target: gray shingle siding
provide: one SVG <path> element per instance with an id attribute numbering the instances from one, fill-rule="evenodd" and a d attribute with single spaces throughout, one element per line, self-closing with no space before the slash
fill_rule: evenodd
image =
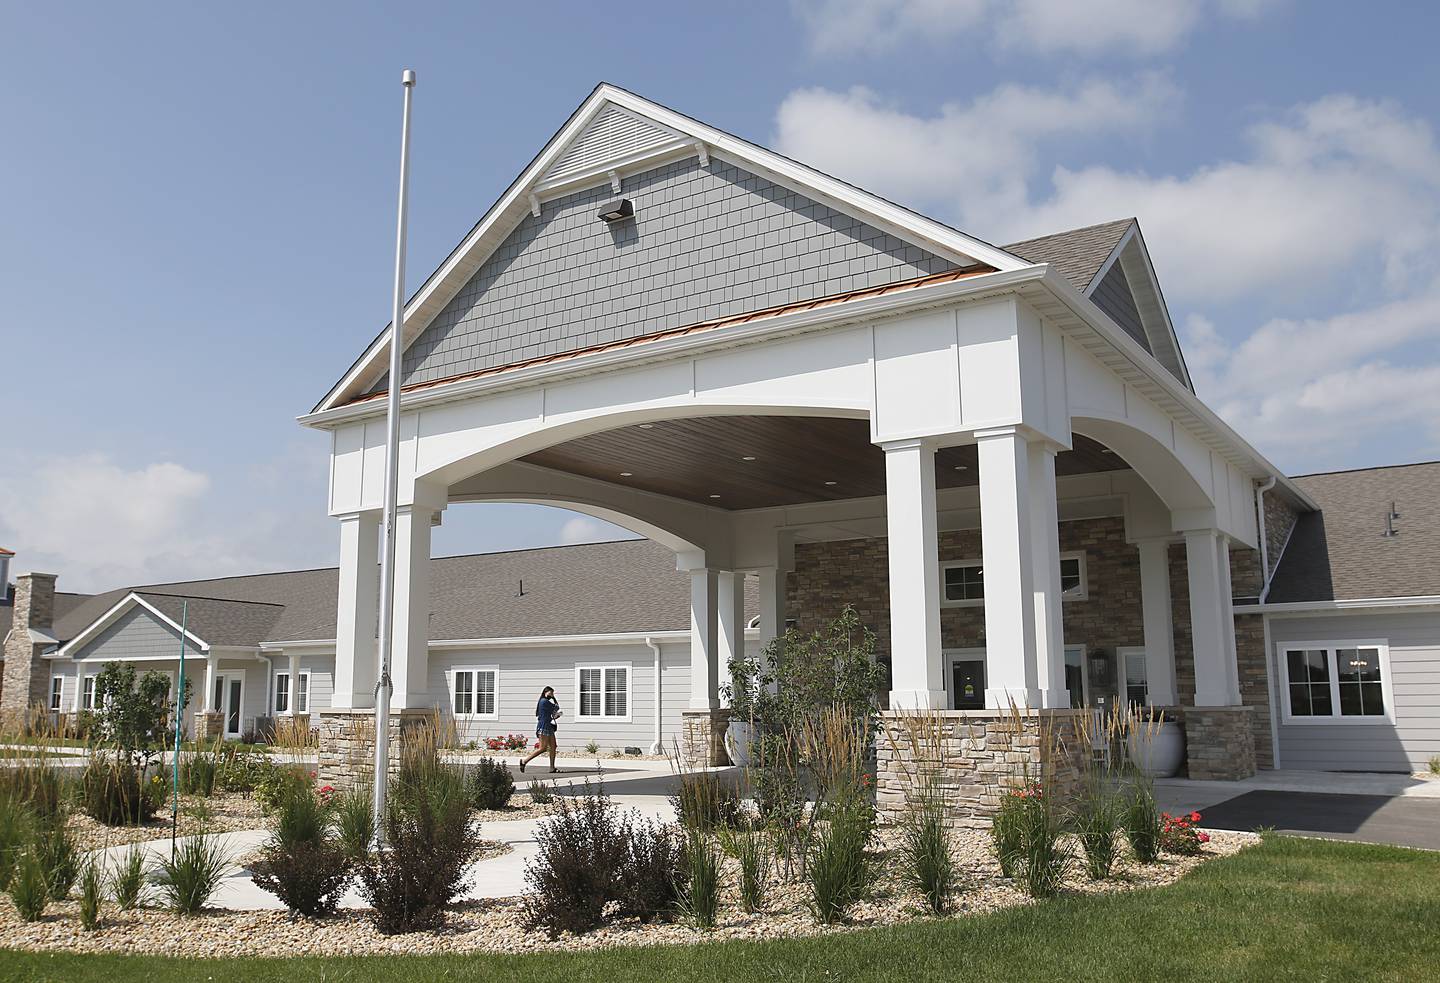
<path id="1" fill-rule="evenodd" d="M 404 354 L 402 378 L 406 384 L 431 381 L 781 305 L 912 279 L 953 269 L 952 263 L 795 192 L 716 159 L 706 168 L 688 158 L 624 179 L 623 195 L 635 202 L 636 218 L 609 226 L 597 219 L 598 206 L 615 196 L 608 184 L 543 203 L 540 217 L 527 216 Z"/>
<path id="2" fill-rule="evenodd" d="M 1151 348 L 1128 281 L 1122 268 L 1118 262 L 1113 265 L 1096 287 L 1091 297 L 1095 304 L 1118 324 L 1148 352 Z"/>
<path id="3" fill-rule="evenodd" d="M 152 613 L 142 607 L 137 606 L 125 612 L 75 653 L 78 659 L 102 659 L 115 660 L 179 656 L 179 636 L 175 629 L 158 621 Z M 186 641 L 186 657 L 201 657 L 203 653 L 190 642 Z"/>

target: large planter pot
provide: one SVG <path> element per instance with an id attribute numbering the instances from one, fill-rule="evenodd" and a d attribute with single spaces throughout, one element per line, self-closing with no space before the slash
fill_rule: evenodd
<path id="1" fill-rule="evenodd" d="M 732 765 L 740 767 L 748 767 L 753 761 L 753 725 L 748 721 L 731 718 L 725 732 L 724 743 Z"/>
<path id="2" fill-rule="evenodd" d="M 1143 774 L 1153 778 L 1171 777 L 1177 774 L 1184 760 L 1185 745 L 1183 730 L 1178 723 L 1168 721 L 1159 725 L 1158 729 L 1151 731 L 1149 741 L 1144 733 L 1132 732 L 1127 739 L 1127 749 L 1130 759 Z"/>

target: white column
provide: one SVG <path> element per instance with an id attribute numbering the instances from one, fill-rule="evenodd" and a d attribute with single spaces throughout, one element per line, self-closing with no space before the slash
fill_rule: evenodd
<path id="1" fill-rule="evenodd" d="M 1070 699 L 1065 677 L 1065 668 L 1055 471 L 1056 446 L 1037 440 L 1029 443 L 1027 450 L 1030 486 L 1030 534 L 1035 578 L 1032 595 L 1038 685 L 1043 706 L 1049 708 L 1070 708 Z"/>
<path id="2" fill-rule="evenodd" d="M 985 600 L 987 707 L 1042 707 L 1037 659 L 1033 594 L 1035 589 L 1034 554 L 1031 531 L 1031 500 L 1030 464 L 1026 438 L 1013 429 L 977 433 Z"/>
<path id="3" fill-rule="evenodd" d="M 1173 605 L 1170 584 L 1168 553 L 1169 542 L 1162 539 L 1148 539 L 1137 543 L 1140 560 L 1141 594 L 1148 700 L 1151 706 L 1172 706 L 1178 703 L 1176 691 L 1173 638 Z"/>
<path id="4" fill-rule="evenodd" d="M 717 575 L 717 632 L 718 636 L 717 679 L 717 691 L 723 691 L 730 683 L 730 662 L 743 657 L 745 652 L 745 576 L 743 572 L 719 571 Z"/>
<path id="5" fill-rule="evenodd" d="M 218 711 L 219 707 L 215 705 L 215 689 L 218 672 L 218 658 L 214 656 L 206 656 L 205 690 L 202 696 L 201 705 L 205 711 Z"/>
<path id="6" fill-rule="evenodd" d="M 718 587 L 716 572 L 707 567 L 691 569 L 691 693 L 690 708 L 694 710 L 714 709 L 719 707 L 718 690 L 717 595 Z"/>
<path id="7" fill-rule="evenodd" d="M 422 505 L 399 506 L 396 525 L 396 549 L 392 654 L 393 706 L 397 709 L 428 707 L 428 656 L 429 620 L 431 612 L 430 567 L 431 527 L 437 510 Z"/>
<path id="8" fill-rule="evenodd" d="M 1222 583 L 1218 561 L 1221 551 L 1216 530 L 1191 530 L 1185 533 L 1192 631 L 1196 706 L 1224 706 L 1235 705 L 1231 695 L 1231 671 L 1225 667 L 1229 649 L 1225 637 L 1227 625 L 1233 643 L 1233 618 L 1229 611 L 1230 599 L 1228 594 L 1222 597 Z"/>
<path id="9" fill-rule="evenodd" d="M 934 446 L 922 441 L 906 441 L 883 444 L 886 456 L 886 495 L 891 633 L 892 686 L 889 703 L 892 709 L 944 708 L 947 704 L 942 665 L 939 614 L 939 573 Z"/>
<path id="10" fill-rule="evenodd" d="M 292 651 L 288 653 L 289 694 L 287 702 L 287 708 L 289 715 L 293 716 L 298 712 L 297 701 L 299 689 L 300 658 L 298 652 Z"/>
<path id="11" fill-rule="evenodd" d="M 786 614 L 786 571 L 777 567 L 763 567 L 758 569 L 757 574 L 759 601 L 759 640 L 762 648 L 778 637 L 784 634 L 784 625 Z"/>
<path id="12" fill-rule="evenodd" d="M 1224 665 L 1227 673 L 1227 682 L 1231 705 L 1240 706 L 1242 702 L 1239 685 L 1237 643 L 1235 634 L 1230 555 L 1230 538 L 1222 533 L 1217 538 L 1217 570 L 1219 577 L 1219 596 L 1221 603 L 1221 635 L 1225 649 Z"/>
<path id="13" fill-rule="evenodd" d="M 377 681 L 378 557 L 379 511 L 368 511 L 342 516 L 340 520 L 341 538 L 335 668 L 332 706 L 336 708 L 364 708 L 374 706 L 374 688 Z"/>

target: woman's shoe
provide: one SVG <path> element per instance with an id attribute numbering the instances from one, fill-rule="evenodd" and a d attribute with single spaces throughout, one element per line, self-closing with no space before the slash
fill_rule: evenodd
<path id="1" fill-rule="evenodd" d="M 519 759 L 519 769 L 522 774 L 525 773 L 526 763 L 523 759 Z"/>

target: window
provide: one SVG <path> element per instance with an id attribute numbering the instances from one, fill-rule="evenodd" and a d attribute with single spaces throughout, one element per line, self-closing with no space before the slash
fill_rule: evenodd
<path id="1" fill-rule="evenodd" d="M 82 677 L 81 702 L 81 709 L 86 711 L 102 709 L 104 696 L 96 691 L 96 675 L 92 674 Z"/>
<path id="2" fill-rule="evenodd" d="M 303 669 L 298 672 L 298 678 L 292 690 L 289 671 L 277 672 L 275 676 L 275 698 L 274 709 L 277 714 L 285 714 L 291 712 L 291 706 L 293 701 L 293 713 L 300 714 L 309 713 L 308 700 L 309 694 L 310 670 Z"/>
<path id="3" fill-rule="evenodd" d="M 1345 720 L 1376 722 L 1389 719 L 1388 645 L 1383 642 L 1286 643 L 1280 646 L 1280 657 L 1285 679 L 1286 717 L 1295 722 L 1311 722 Z"/>
<path id="4" fill-rule="evenodd" d="M 498 667 L 466 667 L 454 669 L 451 676 L 453 714 L 457 717 L 492 718 L 498 717 Z"/>
<path id="5" fill-rule="evenodd" d="M 628 720 L 630 713 L 630 679 L 628 666 L 584 666 L 577 668 L 578 714 L 579 718 Z"/>
<path id="6" fill-rule="evenodd" d="M 1087 573 L 1084 552 L 1062 554 L 1060 558 L 1060 584 L 1063 600 L 1080 600 L 1088 597 Z"/>
<path id="7" fill-rule="evenodd" d="M 60 711 L 62 705 L 63 683 L 64 681 L 62 676 L 52 676 L 50 695 L 50 711 Z"/>
<path id="8" fill-rule="evenodd" d="M 966 560 L 942 565 L 942 601 L 946 604 L 954 606 L 975 606 L 983 604 L 984 592 L 983 563 L 978 560 Z"/>
<path id="9" fill-rule="evenodd" d="M 942 564 L 942 603 L 948 606 L 979 606 L 984 604 L 984 579 L 983 560 L 962 560 Z M 1060 561 L 1060 583 L 1062 600 L 1080 600 L 1088 597 L 1087 573 L 1084 552 L 1061 554 Z"/>
<path id="10" fill-rule="evenodd" d="M 1122 663 L 1122 667 L 1127 705 L 1133 707 L 1145 707 L 1148 703 L 1148 678 L 1146 656 L 1143 649 L 1128 649 L 1122 648 L 1116 651 Z"/>

